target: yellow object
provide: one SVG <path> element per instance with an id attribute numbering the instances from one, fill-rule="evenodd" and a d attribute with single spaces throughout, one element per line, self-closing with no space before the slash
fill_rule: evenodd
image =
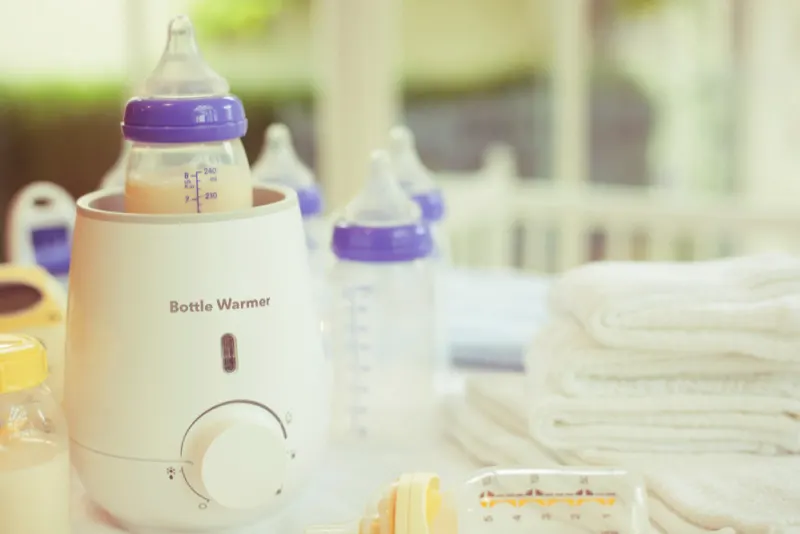
<path id="1" fill-rule="evenodd" d="M 47 379 L 48 373 L 47 357 L 45 349 L 39 341 L 28 335 L 0 334 L 0 394 L 19 391 L 40 385 Z"/>
<path id="2" fill-rule="evenodd" d="M 380 534 L 434 534 L 433 526 L 442 509 L 442 497 L 440 491 L 440 480 L 437 475 L 425 473 L 411 473 L 402 475 L 392 493 L 394 505 L 388 509 L 393 512 L 393 521 L 388 522 L 391 526 L 388 531 Z M 441 534 L 455 534 L 455 531 L 451 532 L 447 531 Z M 380 506 L 379 513 L 385 511 Z"/>
<path id="3" fill-rule="evenodd" d="M 438 517 L 442 509 L 442 496 L 440 490 L 440 483 L 437 476 L 427 487 L 426 502 L 426 520 L 429 527 L 433 524 L 434 520 Z"/>
<path id="4" fill-rule="evenodd" d="M 44 269 L 38 266 L 8 264 L 0 265 L 0 286 L 25 286 L 37 290 L 40 294 L 38 301 L 25 309 L 21 309 L 11 313 L 0 313 L 0 332 L 14 332 L 23 331 L 33 327 L 51 326 L 60 324 L 64 322 L 65 299 L 63 292 L 57 281 Z"/>
<path id="5" fill-rule="evenodd" d="M 41 267 L 33 265 L 0 264 L 0 334 L 25 334 L 38 339 L 44 347 L 47 354 L 50 376 L 47 383 L 57 401 L 61 402 L 63 391 L 63 385 L 65 342 L 65 324 L 67 304 L 67 294 L 62 284 Z"/>
<path id="6" fill-rule="evenodd" d="M 384 492 L 374 507 L 368 508 L 366 514 L 360 521 L 343 525 L 331 525 L 306 528 L 306 534 L 457 534 L 457 519 L 455 507 L 447 495 L 440 492 L 440 480 L 437 475 L 426 473 L 409 473 L 403 475 Z"/>

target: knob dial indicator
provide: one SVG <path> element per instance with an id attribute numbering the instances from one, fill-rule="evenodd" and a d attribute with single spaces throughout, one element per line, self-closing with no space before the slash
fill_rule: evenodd
<path id="1" fill-rule="evenodd" d="M 266 407 L 259 404 L 247 402 L 232 402 L 216 406 L 205 412 L 191 424 L 184 437 L 181 454 L 188 464 L 184 469 L 187 483 L 196 493 L 225 508 L 246 510 L 257 508 L 266 504 L 278 494 L 283 484 L 288 462 L 285 430 L 279 419 Z"/>

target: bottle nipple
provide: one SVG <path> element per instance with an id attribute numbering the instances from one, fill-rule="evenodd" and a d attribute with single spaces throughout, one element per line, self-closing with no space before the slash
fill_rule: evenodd
<path id="1" fill-rule="evenodd" d="M 185 16 L 179 16 L 170 21 L 166 47 L 155 69 L 144 82 L 144 98 L 192 98 L 207 96 L 220 96 L 229 94 L 230 88 L 226 80 L 214 71 L 204 60 L 199 50 L 191 21 Z"/>
<path id="2" fill-rule="evenodd" d="M 401 185 L 410 194 L 436 189 L 436 186 L 431 177 L 429 172 L 420 159 L 416 149 L 414 135 L 406 126 L 396 126 L 390 130 L 390 153 L 397 177 Z"/>
<path id="3" fill-rule="evenodd" d="M 288 128 L 283 124 L 274 124 L 268 127 L 266 135 L 269 150 L 276 152 L 289 152 L 294 154 L 294 151 L 291 136 Z"/>
<path id="4" fill-rule="evenodd" d="M 283 185 L 292 188 L 297 194 L 301 212 L 304 218 L 315 217 L 323 211 L 323 199 L 312 172 L 299 158 L 294 149 L 289 129 L 283 124 L 273 124 L 266 131 L 264 138 L 264 144 L 260 157 L 252 166 L 252 173 L 256 182 L 268 185 L 270 183 Z"/>
<path id="5" fill-rule="evenodd" d="M 413 151 L 415 147 L 415 143 L 413 134 L 407 127 L 401 126 L 395 126 L 390 131 L 390 148 L 393 157 L 405 155 L 408 151 Z"/>
<path id="6" fill-rule="evenodd" d="M 261 160 L 254 165 L 254 173 L 256 180 L 264 182 L 277 182 L 296 189 L 315 187 L 315 181 L 312 173 L 298 157 L 294 148 L 290 131 L 284 124 L 273 124 L 267 130 L 265 136 L 265 146 Z"/>
<path id="7" fill-rule="evenodd" d="M 418 223 L 420 216 L 420 212 L 417 206 L 407 195 L 396 181 L 388 154 L 384 151 L 374 151 L 371 157 L 370 170 L 364 187 L 360 193 L 344 210 L 344 217 L 348 222 L 364 226 L 393 226 Z"/>

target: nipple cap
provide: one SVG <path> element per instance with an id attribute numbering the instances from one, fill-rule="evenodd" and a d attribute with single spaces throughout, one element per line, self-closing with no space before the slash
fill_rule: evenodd
<path id="1" fill-rule="evenodd" d="M 205 62 L 199 50 L 195 37 L 194 29 L 188 17 L 182 15 L 175 18 L 169 23 L 167 44 L 160 60 L 153 72 L 148 76 L 144 83 L 144 96 L 150 98 L 186 98 L 227 95 L 230 90 L 229 84 Z"/>
<path id="2" fill-rule="evenodd" d="M 444 201 L 440 189 L 433 180 L 430 172 L 421 161 L 415 146 L 414 134 L 407 127 L 397 126 L 390 130 L 390 151 L 392 162 L 398 181 L 407 194 L 411 196 L 419 206 L 426 221 L 434 222 L 441 220 L 444 215 Z"/>
<path id="3" fill-rule="evenodd" d="M 285 153 L 289 156 L 295 156 L 292 141 L 291 134 L 287 126 L 281 123 L 277 123 L 269 126 L 266 131 L 265 139 L 267 142 L 267 149 L 276 153 L 282 154 Z"/>
<path id="4" fill-rule="evenodd" d="M 375 151 L 371 158 L 369 173 L 363 189 L 356 198 L 347 205 L 344 212 L 344 218 L 350 223 L 368 226 L 382 227 L 416 223 L 420 218 L 419 210 L 399 185 L 396 179 L 387 153 L 383 151 Z"/>
<path id="5" fill-rule="evenodd" d="M 293 145 L 290 130 L 283 124 L 273 124 L 266 130 L 264 147 L 260 158 L 253 166 L 252 173 L 257 182 L 266 184 L 273 183 L 284 185 L 293 189 L 297 192 L 301 212 L 304 217 L 309 217 L 317 215 L 322 211 L 322 197 L 311 170 L 298 158 Z"/>
<path id="6" fill-rule="evenodd" d="M 410 261 L 430 255 L 433 245 L 429 228 L 422 219 L 419 207 L 410 199 L 396 181 L 388 154 L 383 151 L 375 151 L 371 158 L 369 174 L 363 189 L 345 208 L 341 219 L 334 228 L 333 251 L 339 258 L 356 261 L 377 262 Z"/>
<path id="7" fill-rule="evenodd" d="M 0 334 L 0 394 L 24 390 L 41 384 L 47 379 L 48 371 L 47 354 L 42 344 L 37 339 L 27 335 Z"/>

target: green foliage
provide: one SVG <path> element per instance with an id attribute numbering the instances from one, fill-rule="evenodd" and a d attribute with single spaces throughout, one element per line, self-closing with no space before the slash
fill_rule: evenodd
<path id="1" fill-rule="evenodd" d="M 621 14 L 626 15 L 630 14 L 634 15 L 658 10 L 664 7 L 671 0 L 616 0 L 616 7 Z"/>
<path id="2" fill-rule="evenodd" d="M 191 12 L 191 18 L 197 29 L 199 34 L 205 38 L 219 39 L 257 36 L 264 33 L 270 23 L 280 12 L 284 7 L 287 0 L 197 0 Z"/>

